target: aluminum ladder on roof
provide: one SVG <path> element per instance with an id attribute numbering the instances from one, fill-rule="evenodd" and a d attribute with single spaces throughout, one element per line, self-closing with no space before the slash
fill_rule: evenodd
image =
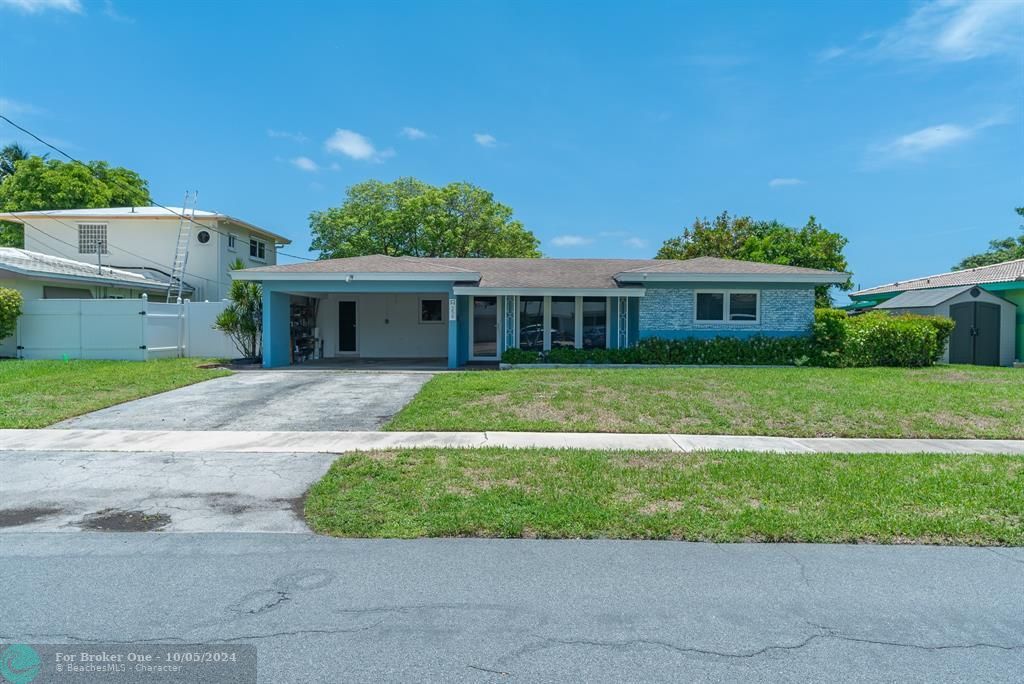
<path id="1" fill-rule="evenodd" d="M 188 257 L 198 193 L 197 191 L 186 191 L 179 220 L 178 233 L 166 298 L 167 303 L 173 303 L 182 296 L 183 284 Z"/>

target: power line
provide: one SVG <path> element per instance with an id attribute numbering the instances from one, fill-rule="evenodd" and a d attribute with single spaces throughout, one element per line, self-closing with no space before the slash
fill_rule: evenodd
<path id="1" fill-rule="evenodd" d="M 63 150 L 40 137 L 34 133 L 13 121 L 1 113 L 0 118 L 20 131 L 28 135 L 45 146 L 55 151 L 69 160 L 84 167 L 95 177 L 100 177 L 92 167 L 72 156 Z M 175 211 L 169 207 L 161 204 L 150 198 L 154 205 L 166 211 L 203 229 L 207 229 L 229 239 L 230 235 L 210 226 L 199 223 L 186 214 Z M 313 258 L 290 254 L 277 249 L 277 253 L 289 257 L 309 261 L 317 261 Z M 118 178 L 112 179 L 99 179 L 105 182 L 114 182 L 127 189 L 135 189 L 125 183 L 121 183 Z"/>

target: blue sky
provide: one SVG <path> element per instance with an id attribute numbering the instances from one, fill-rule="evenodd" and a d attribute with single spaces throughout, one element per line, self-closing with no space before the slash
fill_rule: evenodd
<path id="1" fill-rule="evenodd" d="M 678 3 L 577 2 L 199 3 L 68 0 L 0 0 L 5 46 L 0 62 L 0 111 L 83 159 L 106 159 L 144 174 L 157 201 L 176 205 L 187 188 L 199 189 L 201 208 L 225 211 L 293 238 L 292 253 L 308 254 L 308 212 L 341 203 L 345 186 L 370 178 L 388 180 L 408 174 L 436 184 L 463 179 L 489 189 L 541 238 L 545 255 L 647 257 L 696 217 L 728 211 L 802 226 L 810 214 L 849 237 L 848 259 L 860 286 L 946 270 L 963 256 L 982 250 L 990 239 L 1016 233 L 1014 207 L 1024 203 L 1024 2 Z M 18 140 L 34 151 L 44 151 L 2 123 L 0 141 Z"/>

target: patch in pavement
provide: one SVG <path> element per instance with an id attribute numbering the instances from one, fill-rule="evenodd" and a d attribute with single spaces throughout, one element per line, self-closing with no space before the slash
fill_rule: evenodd
<path id="1" fill-rule="evenodd" d="M 45 518 L 60 514 L 63 510 L 56 508 L 28 507 L 26 508 L 0 510 L 0 528 L 21 526 L 29 524 Z"/>
<path id="2" fill-rule="evenodd" d="M 101 531 L 126 532 L 144 532 L 160 530 L 171 522 L 171 516 L 162 513 L 148 514 L 141 511 L 121 511 L 113 509 L 105 509 L 85 516 L 79 524 L 80 528 Z"/>

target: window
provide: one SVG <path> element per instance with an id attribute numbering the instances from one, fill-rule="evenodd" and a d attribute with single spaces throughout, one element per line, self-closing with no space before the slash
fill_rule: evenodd
<path id="1" fill-rule="evenodd" d="M 251 258 L 263 261 L 266 259 L 266 242 L 255 238 L 251 238 L 249 248 Z"/>
<path id="2" fill-rule="evenodd" d="M 575 309 L 576 301 L 575 297 L 556 297 L 551 298 L 551 348 L 575 348 Z"/>
<path id="3" fill-rule="evenodd" d="M 43 299 L 93 299 L 92 293 L 89 289 L 70 288 L 55 286 L 43 286 Z"/>
<path id="4" fill-rule="evenodd" d="M 425 324 L 434 324 L 443 323 L 443 303 L 441 299 L 419 299 L 419 322 Z"/>
<path id="5" fill-rule="evenodd" d="M 232 252 L 237 251 L 237 236 L 229 233 L 227 241 L 227 249 Z"/>
<path id="6" fill-rule="evenodd" d="M 699 322 L 714 322 L 757 323 L 759 319 L 759 292 L 701 291 L 696 293 L 696 303 L 695 320 Z"/>
<path id="7" fill-rule="evenodd" d="M 78 224 L 79 254 L 96 254 L 98 249 L 101 254 L 109 254 L 107 244 L 107 224 Z"/>
<path id="8" fill-rule="evenodd" d="M 607 335 L 607 300 L 603 297 L 584 297 L 582 303 L 582 348 L 587 349 L 602 349 L 606 347 Z"/>
<path id="9" fill-rule="evenodd" d="M 519 347 L 524 350 L 535 351 L 542 351 L 544 346 L 544 297 L 532 296 L 524 296 L 519 298 Z"/>

